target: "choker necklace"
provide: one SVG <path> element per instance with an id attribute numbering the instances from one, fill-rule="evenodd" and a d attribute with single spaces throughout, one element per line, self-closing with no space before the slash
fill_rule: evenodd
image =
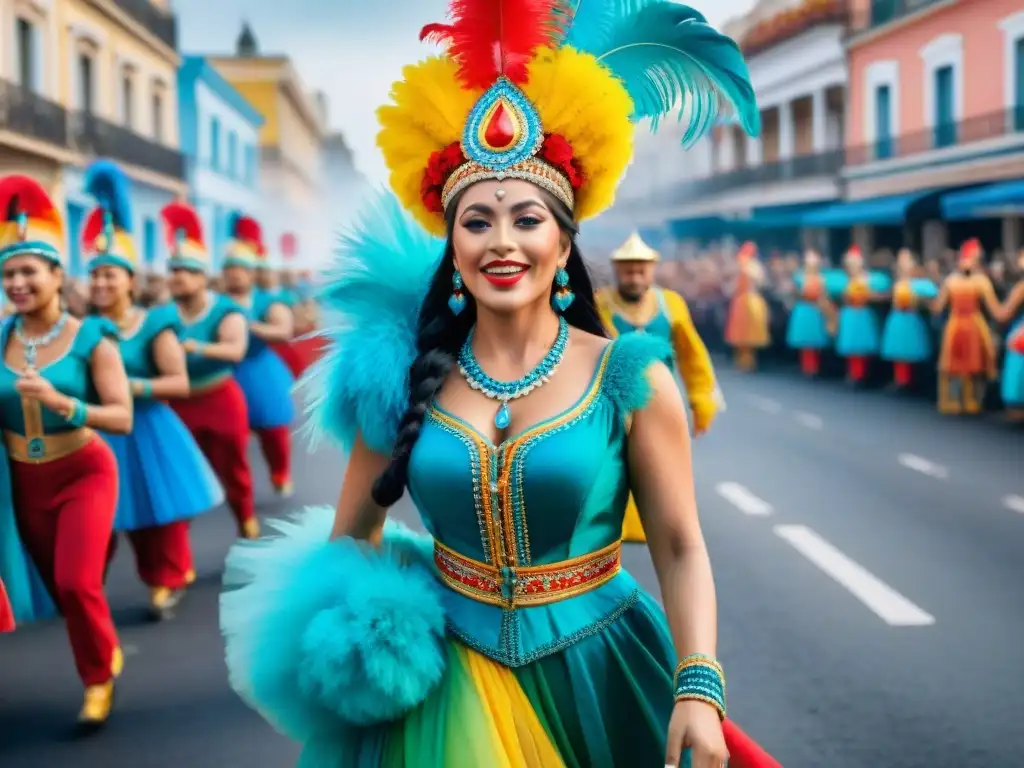
<path id="1" fill-rule="evenodd" d="M 569 324 L 563 317 L 559 317 L 559 330 L 555 342 L 544 358 L 534 369 L 518 380 L 510 382 L 498 381 L 486 375 L 480 367 L 472 351 L 473 330 L 471 330 L 461 350 L 458 360 L 459 370 L 471 387 L 491 399 L 501 402 L 494 419 L 495 426 L 502 431 L 509 426 L 511 419 L 508 402 L 526 395 L 534 389 L 547 382 L 554 373 L 563 358 L 569 335 Z"/>
<path id="2" fill-rule="evenodd" d="M 33 337 L 26 336 L 23 331 L 23 318 L 19 315 L 15 322 L 14 331 L 16 337 L 22 345 L 26 367 L 36 369 L 38 348 L 47 346 L 56 340 L 66 325 L 69 315 L 65 310 L 60 316 L 54 325 L 45 333 L 39 336 Z"/>

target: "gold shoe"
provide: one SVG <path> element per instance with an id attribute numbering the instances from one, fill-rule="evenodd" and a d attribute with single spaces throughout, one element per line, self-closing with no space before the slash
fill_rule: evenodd
<path id="1" fill-rule="evenodd" d="M 105 683 L 86 687 L 83 705 L 78 717 L 79 724 L 89 727 L 99 727 L 106 723 L 112 711 L 114 702 L 114 682 L 111 680 Z"/>
<path id="2" fill-rule="evenodd" d="M 241 534 L 243 539 L 254 540 L 260 537 L 260 526 L 259 521 L 255 516 L 244 521 L 241 527 Z"/>
<path id="3" fill-rule="evenodd" d="M 293 481 L 289 480 L 275 487 L 275 490 L 278 495 L 283 498 L 291 497 L 294 493 L 294 486 Z"/>
<path id="4" fill-rule="evenodd" d="M 186 585 L 192 585 L 196 581 L 197 575 L 194 569 L 189 569 L 186 573 L 184 578 Z"/>
<path id="5" fill-rule="evenodd" d="M 150 589 L 150 607 L 152 615 L 159 620 L 170 618 L 173 610 L 180 602 L 184 594 L 184 590 L 177 590 L 162 586 L 156 587 Z"/>

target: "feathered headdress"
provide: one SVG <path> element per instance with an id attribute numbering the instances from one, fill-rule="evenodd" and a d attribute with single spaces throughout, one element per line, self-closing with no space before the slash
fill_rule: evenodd
<path id="1" fill-rule="evenodd" d="M 250 268 L 256 268 L 265 257 L 266 251 L 263 241 L 260 224 L 253 218 L 235 211 L 229 219 L 229 233 L 231 238 L 223 266 L 238 266 Z"/>
<path id="2" fill-rule="evenodd" d="M 757 257 L 757 248 L 756 244 L 750 241 L 746 241 L 740 248 L 736 255 L 737 262 L 741 265 L 748 263 Z"/>
<path id="3" fill-rule="evenodd" d="M 13 256 L 30 254 L 43 257 L 57 264 L 61 264 L 61 253 L 64 243 L 64 227 L 62 218 L 48 194 L 39 183 L 29 177 L 17 175 L 0 178 L 0 264 Z"/>
<path id="4" fill-rule="evenodd" d="M 133 273 L 137 267 L 136 249 L 132 235 L 132 217 L 129 180 L 119 166 L 108 160 L 97 160 L 88 167 L 85 173 L 85 191 L 97 201 L 97 206 L 86 219 L 81 235 L 83 249 L 87 256 L 90 270 L 103 266 L 119 266 Z"/>
<path id="5" fill-rule="evenodd" d="M 444 209 L 469 185 L 485 179 L 521 178 L 533 182 L 562 201 L 580 221 L 597 215 L 612 203 L 616 186 L 632 157 L 633 122 L 648 118 L 655 129 L 661 117 L 675 110 L 689 121 L 682 140 L 688 145 L 703 135 L 723 116 L 730 115 L 752 136 L 760 131 L 760 118 L 746 65 L 735 43 L 712 28 L 698 11 L 664 0 L 570 0 L 568 9 L 562 0 L 450 0 L 450 24 L 432 24 L 422 29 L 421 38 L 446 46 L 446 54 L 405 69 L 404 79 L 393 86 L 390 103 L 377 111 L 382 128 L 377 139 L 390 173 L 391 186 L 405 207 L 434 234 L 444 233 Z"/>
<path id="6" fill-rule="evenodd" d="M 164 224 L 170 256 L 167 264 L 170 269 L 184 269 L 206 273 L 210 269 L 209 254 L 204 239 L 201 221 L 193 208 L 185 202 L 174 202 L 161 209 L 161 218 Z"/>
<path id="7" fill-rule="evenodd" d="M 959 265 L 961 269 L 969 269 L 975 267 L 982 256 L 983 250 L 980 240 L 976 238 L 971 238 L 961 245 L 959 257 Z"/>

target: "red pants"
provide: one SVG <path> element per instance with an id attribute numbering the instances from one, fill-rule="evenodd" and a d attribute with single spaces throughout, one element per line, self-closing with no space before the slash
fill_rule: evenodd
<path id="1" fill-rule="evenodd" d="M 277 426 L 279 427 L 264 428 L 255 430 L 260 443 L 263 454 L 270 470 L 271 481 L 274 486 L 279 488 L 291 480 L 291 434 L 289 426 Z"/>
<path id="2" fill-rule="evenodd" d="M 0 633 L 9 632 L 14 631 L 15 625 L 13 611 L 12 607 L 10 603 L 2 580 L 0 580 Z"/>
<path id="3" fill-rule="evenodd" d="M 166 525 L 130 531 L 126 534 L 134 551 L 137 571 L 142 582 L 150 587 L 164 587 L 175 590 L 184 588 L 194 580 L 194 567 L 189 538 L 189 525 L 187 521 L 178 521 Z"/>
<path id="4" fill-rule="evenodd" d="M 85 686 L 105 683 L 111 679 L 113 655 L 118 641 L 103 583 L 116 508 L 118 487 L 117 465 L 113 453 L 102 439 L 96 437 L 73 454 L 40 465 L 10 461 L 14 507 L 22 540 L 65 619 L 77 670 Z"/>
<path id="5" fill-rule="evenodd" d="M 245 399 L 241 389 L 233 378 L 210 389 L 194 394 L 188 398 L 169 402 L 172 407 L 191 432 L 224 487 L 226 498 L 240 528 L 247 521 L 255 516 L 255 508 L 252 475 L 247 453 L 249 436 L 248 415 Z"/>
<path id="6" fill-rule="evenodd" d="M 306 364 L 294 342 L 273 342 L 270 345 L 273 350 L 285 363 L 294 376 L 297 378 L 305 371 Z"/>

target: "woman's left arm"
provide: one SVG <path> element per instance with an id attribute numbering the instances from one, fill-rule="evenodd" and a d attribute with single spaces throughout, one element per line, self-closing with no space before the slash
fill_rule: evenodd
<path id="1" fill-rule="evenodd" d="M 716 654 L 717 636 L 717 610 L 715 589 L 710 562 L 698 518 L 691 462 L 691 444 L 683 400 L 673 376 L 666 366 L 659 363 L 651 366 L 646 373 L 653 394 L 645 407 L 634 412 L 628 440 L 632 488 L 647 535 L 648 544 L 658 579 L 669 624 L 679 659 L 697 655 L 713 660 Z M 669 728 L 667 765 L 678 766 L 682 747 L 692 748 L 693 768 L 720 768 L 727 755 L 719 714 L 712 705 L 696 700 L 684 699 L 676 703 Z"/>
<path id="2" fill-rule="evenodd" d="M 115 344 L 108 339 L 102 339 L 96 346 L 90 357 L 90 369 L 100 405 L 86 405 L 86 417 L 84 425 L 114 434 L 127 434 L 131 432 L 133 424 L 133 403 L 128 379 L 120 353 Z"/>
<path id="3" fill-rule="evenodd" d="M 288 341 L 292 338 L 295 326 L 292 310 L 282 303 L 273 303 L 267 311 L 266 320 L 262 322 L 250 322 L 250 330 L 252 334 L 268 342 L 281 342 Z"/>

